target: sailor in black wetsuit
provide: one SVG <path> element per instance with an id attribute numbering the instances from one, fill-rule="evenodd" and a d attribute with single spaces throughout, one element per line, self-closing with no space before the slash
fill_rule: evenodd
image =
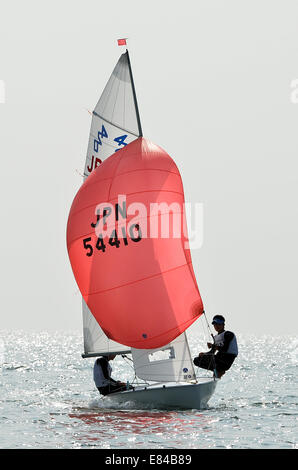
<path id="1" fill-rule="evenodd" d="M 212 322 L 213 325 L 218 334 L 214 336 L 214 344 L 210 343 L 206 343 L 208 347 L 211 348 L 209 352 L 205 353 L 200 353 L 199 356 L 194 358 L 194 364 L 199 367 L 209 370 L 213 370 L 215 377 L 219 378 L 230 368 L 238 354 L 238 348 L 235 334 L 230 331 L 225 331 L 224 327 L 225 325 L 225 320 L 223 316 L 219 315 L 215 315 Z"/>
<path id="2" fill-rule="evenodd" d="M 115 380 L 111 377 L 112 369 L 109 363 L 109 361 L 114 359 L 116 356 L 116 354 L 110 354 L 99 358 L 95 361 L 93 373 L 94 380 L 95 384 L 99 391 L 103 395 L 107 395 L 111 393 L 116 392 L 122 391 L 128 389 L 125 383 Z"/>

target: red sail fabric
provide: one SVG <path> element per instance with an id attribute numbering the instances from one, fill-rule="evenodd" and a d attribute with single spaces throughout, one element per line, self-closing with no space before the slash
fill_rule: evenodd
<path id="1" fill-rule="evenodd" d="M 196 320 L 203 313 L 203 306 L 192 266 L 190 252 L 186 245 L 187 239 L 183 232 L 184 213 L 183 209 L 184 197 L 182 181 L 177 167 L 169 155 L 159 147 L 143 138 L 139 138 L 112 155 L 93 171 L 78 191 L 71 208 L 67 228 L 67 244 L 69 256 L 74 275 L 82 295 L 95 318 L 108 337 L 122 344 L 139 349 L 150 349 L 162 347 L 172 341 Z M 181 223 L 181 234 L 174 236 L 174 228 Z M 162 226 L 167 227 L 167 219 L 170 227 L 169 233 L 162 232 Z M 155 203 L 160 204 L 161 211 L 151 210 Z M 126 205 L 119 199 L 119 195 L 126 198 Z M 174 211 L 166 211 L 167 207 L 172 207 Z"/>

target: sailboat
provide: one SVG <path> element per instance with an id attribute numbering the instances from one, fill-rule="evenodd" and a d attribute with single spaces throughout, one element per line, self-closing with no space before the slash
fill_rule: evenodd
<path id="1" fill-rule="evenodd" d="M 204 313 L 203 306 L 192 265 L 185 230 L 170 236 L 160 235 L 160 226 L 165 216 L 170 224 L 186 227 L 183 186 L 179 170 L 171 157 L 162 149 L 143 137 L 140 117 L 129 54 L 128 49 L 120 57 L 92 114 L 92 120 L 84 172 L 84 181 L 75 197 L 70 210 L 67 227 L 67 247 L 73 272 L 82 295 L 84 349 L 83 359 L 114 353 L 124 355 L 131 354 L 136 377 L 144 381 L 130 389 L 110 394 L 108 398 L 119 403 L 129 401 L 150 405 L 156 408 L 204 408 L 215 390 L 217 379 L 209 377 L 196 378 L 188 343 L 186 330 Z M 167 212 L 166 207 L 171 207 L 173 211 Z"/>

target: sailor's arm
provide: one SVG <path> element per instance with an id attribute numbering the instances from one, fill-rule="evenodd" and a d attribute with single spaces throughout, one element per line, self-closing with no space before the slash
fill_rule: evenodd
<path id="1" fill-rule="evenodd" d="M 116 381 L 110 377 L 108 368 L 108 364 L 107 361 L 103 360 L 101 360 L 99 361 L 102 369 L 102 372 L 106 380 L 107 380 L 111 383 L 117 383 L 117 381 Z"/>
<path id="2" fill-rule="evenodd" d="M 207 345 L 207 347 L 211 349 L 209 352 L 213 352 L 218 348 L 215 346 L 216 345 L 208 342 Z"/>

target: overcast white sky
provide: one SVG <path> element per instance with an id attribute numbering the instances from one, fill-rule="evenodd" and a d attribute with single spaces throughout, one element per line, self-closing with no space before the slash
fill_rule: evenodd
<path id="1" fill-rule="evenodd" d="M 192 251 L 193 265 L 208 318 L 219 312 L 227 318 L 227 327 L 238 333 L 297 333 L 297 256 L 298 224 L 297 212 L 298 104 L 291 101 L 291 81 L 298 78 L 298 3 L 294 0 L 208 0 L 94 1 L 46 0 L 0 1 L 0 80 L 5 83 L 5 104 L 0 103 L 1 213 L 1 329 L 81 329 L 81 297 L 71 270 L 65 243 L 66 223 L 72 200 L 82 181 L 78 173 L 83 171 L 91 119 L 86 109 L 93 109 L 122 51 L 117 45 L 116 38 L 127 37 L 135 80 L 144 136 L 165 149 L 177 163 L 183 179 L 186 201 L 204 204 L 204 240 L 202 248 Z"/>

